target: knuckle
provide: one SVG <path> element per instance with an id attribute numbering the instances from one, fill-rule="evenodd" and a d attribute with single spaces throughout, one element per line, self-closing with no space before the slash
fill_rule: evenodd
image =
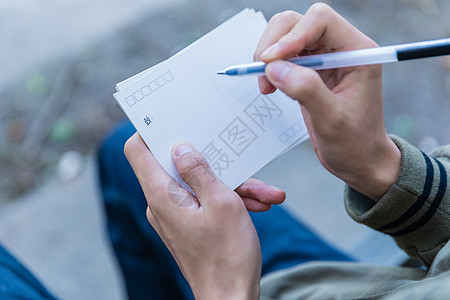
<path id="1" fill-rule="evenodd" d="M 268 25 L 272 25 L 274 23 L 278 23 L 282 18 L 283 12 L 279 12 L 272 16 L 268 23 Z"/>
<path id="2" fill-rule="evenodd" d="M 281 12 L 274 15 L 272 17 L 269 21 L 265 32 L 267 32 L 267 29 L 273 28 L 277 28 L 281 26 L 281 24 L 294 24 L 301 18 L 300 14 L 296 12 L 291 10 L 286 10 L 288 11 Z M 265 48 L 260 46 L 259 44 L 253 55 L 253 60 L 256 61 L 260 60 L 260 56 L 265 49 Z"/>
<path id="3" fill-rule="evenodd" d="M 298 19 L 299 19 L 300 14 L 292 10 L 288 10 L 281 12 L 274 15 L 269 22 L 270 23 L 274 23 L 291 21 L 295 21 Z"/>
<path id="4" fill-rule="evenodd" d="M 292 30 L 282 37 L 280 38 L 280 42 L 284 43 L 288 43 L 292 42 L 296 44 L 298 44 L 300 43 L 302 38 L 300 33 L 300 29 L 296 27 L 295 26 Z"/>
<path id="5" fill-rule="evenodd" d="M 309 12 L 312 14 L 320 16 L 328 15 L 329 13 L 333 12 L 332 8 L 328 5 L 324 3 L 315 3 L 310 7 Z"/>
<path id="6" fill-rule="evenodd" d="M 232 210 L 240 210 L 244 208 L 244 206 L 243 202 L 240 197 L 238 197 L 235 193 L 231 198 L 228 205 Z"/>
<path id="7" fill-rule="evenodd" d="M 224 192 L 220 194 L 217 195 L 219 196 L 214 199 L 215 207 L 220 211 L 238 211 L 242 209 L 243 207 L 243 203 L 241 199 L 237 194 L 233 192 L 233 193 Z"/>
<path id="8" fill-rule="evenodd" d="M 203 156 L 198 152 L 193 152 L 184 154 L 180 160 L 178 160 L 177 165 L 178 170 L 181 176 L 197 176 L 205 173 L 205 170 L 209 169 L 209 165 Z"/>

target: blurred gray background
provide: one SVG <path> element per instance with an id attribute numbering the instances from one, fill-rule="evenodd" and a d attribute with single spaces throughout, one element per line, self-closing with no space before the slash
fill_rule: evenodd
<path id="1" fill-rule="evenodd" d="M 98 188 L 95 154 L 102 137 L 124 116 L 112 97 L 115 84 L 171 56 L 245 7 L 261 10 L 268 20 L 275 13 L 290 9 L 304 13 L 315 1 L 289 0 L 270 1 L 242 0 L 133 0 L 129 1 L 109 0 L 16 0 L 0 2 L 1 71 L 0 76 L 0 241 L 37 275 L 52 292 L 62 299 L 124 299 L 122 279 L 105 233 L 105 222 Z M 332 244 L 362 260 L 376 263 L 395 264 L 402 263 L 406 256 L 397 250 L 389 238 L 352 222 L 345 214 L 342 198 L 343 184 L 320 167 L 308 141 L 260 170 L 256 176 L 287 191 L 286 207 Z M 397 134 L 426 151 L 450 141 L 450 57 L 441 57 L 384 66 L 384 96 L 386 123 L 389 132 Z M 328 3 L 379 44 L 385 45 L 446 37 L 450 36 L 450 1 L 424 0 L 335 0 Z"/>

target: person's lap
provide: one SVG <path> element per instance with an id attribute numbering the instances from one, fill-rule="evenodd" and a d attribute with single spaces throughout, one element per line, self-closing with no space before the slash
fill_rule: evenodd
<path id="1" fill-rule="evenodd" d="M 145 212 L 147 204 L 139 184 L 123 153 L 123 147 L 126 141 L 135 131 L 134 127 L 128 122 L 124 122 L 117 127 L 110 136 L 106 139 L 99 152 L 99 166 L 100 180 L 108 222 L 108 230 L 111 241 L 124 275 L 130 299 L 146 298 L 150 292 L 153 299 L 194 299 L 189 286 L 168 250 L 146 219 Z M 260 213 L 250 213 L 251 217 L 259 236 L 262 253 L 262 275 L 273 271 L 290 267 L 305 262 L 315 260 L 333 260 L 348 261 L 352 259 L 324 242 L 305 226 L 288 214 L 285 210 L 278 206 L 273 206 L 268 212 Z"/>
<path id="2" fill-rule="evenodd" d="M 56 299 L 39 281 L 38 279 L 1 245 L 0 246 L 0 299 L 34 299 L 38 300 L 43 299 Z"/>
<path id="3" fill-rule="evenodd" d="M 102 145 L 98 155 L 100 182 L 108 223 L 108 233 L 126 283 L 129 299 L 147 299 L 150 293 L 153 299 L 193 299 L 192 292 L 173 258 L 157 234 L 147 221 L 145 214 L 147 204 L 139 184 L 123 152 L 124 143 L 135 131 L 134 127 L 127 121 L 118 126 Z M 262 253 L 262 275 L 312 260 L 333 260 L 348 261 L 352 259 L 325 243 L 304 225 L 295 219 L 279 206 L 274 206 L 266 213 L 249 213 L 259 236 Z M 4 248 L 0 244 L 0 297 L 19 299 L 56 299 L 33 275 Z"/>

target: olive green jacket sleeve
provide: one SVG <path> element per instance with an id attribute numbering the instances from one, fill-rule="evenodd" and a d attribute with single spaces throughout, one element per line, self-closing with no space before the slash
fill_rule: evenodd
<path id="1" fill-rule="evenodd" d="M 373 201 L 347 186 L 345 190 L 345 206 L 350 216 L 356 221 L 392 236 L 400 247 L 412 256 L 419 257 L 428 269 L 380 266 L 350 262 L 310 262 L 287 269 L 267 274 L 261 279 L 261 299 L 399 299 L 403 300 L 418 299 L 448 299 L 450 294 L 450 163 L 450 145 L 438 148 L 429 155 L 422 152 L 398 137 L 392 136 L 393 140 L 402 152 L 401 168 L 398 180 L 377 204 Z"/>
<path id="2" fill-rule="evenodd" d="M 393 237 L 397 243 L 408 255 L 420 258 L 427 267 L 431 265 L 436 255 L 448 241 L 450 237 L 450 172 L 450 146 L 439 147 L 429 156 L 398 137 L 390 136 L 402 152 L 401 168 L 397 183 L 393 185 L 386 195 L 376 204 L 371 200 L 347 186 L 345 192 L 345 203 L 347 211 L 354 220 Z"/>

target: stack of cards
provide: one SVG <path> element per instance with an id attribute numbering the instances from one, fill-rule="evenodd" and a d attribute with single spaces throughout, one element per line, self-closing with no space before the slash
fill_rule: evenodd
<path id="1" fill-rule="evenodd" d="M 189 142 L 202 153 L 217 176 L 233 190 L 272 160 L 308 138 L 307 131 L 303 121 L 298 103 L 278 91 L 268 96 L 262 95 L 259 91 L 256 77 L 243 77 L 231 78 L 216 73 L 232 65 L 251 62 L 254 51 L 267 23 L 261 12 L 256 12 L 252 9 L 245 9 L 189 46 L 165 61 L 117 84 L 114 97 L 163 168 L 185 188 L 191 190 L 180 177 L 172 160 L 171 151 L 173 144 L 182 141 Z"/>

